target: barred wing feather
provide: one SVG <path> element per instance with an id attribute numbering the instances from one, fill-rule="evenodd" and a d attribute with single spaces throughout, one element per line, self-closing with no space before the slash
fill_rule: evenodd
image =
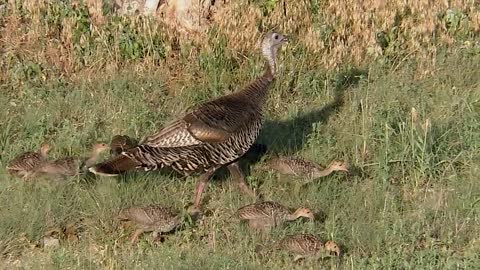
<path id="1" fill-rule="evenodd" d="M 237 98 L 227 96 L 203 104 L 199 106 L 179 120 L 172 122 L 157 133 L 153 135 L 146 137 L 142 143 L 151 147 L 181 147 L 197 145 L 208 143 L 220 143 L 225 141 L 242 127 L 246 125 L 257 116 L 249 103 Z"/>

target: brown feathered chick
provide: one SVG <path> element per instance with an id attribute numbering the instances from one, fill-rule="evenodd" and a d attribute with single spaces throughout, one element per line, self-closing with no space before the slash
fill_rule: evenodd
<path id="1" fill-rule="evenodd" d="M 289 235 L 285 237 L 277 243 L 277 248 L 286 251 L 295 255 L 294 261 L 297 261 L 306 257 L 316 256 L 320 252 L 324 250 L 324 245 L 320 239 L 315 236 L 311 234 L 296 234 L 294 235 Z"/>
<path id="2" fill-rule="evenodd" d="M 307 177 L 313 179 L 322 177 L 327 176 L 336 171 L 348 172 L 348 168 L 347 164 L 341 161 L 333 161 L 327 168 L 322 170 L 319 165 L 309 160 L 300 157 L 286 156 L 279 156 L 268 161 L 267 166 L 268 168 L 277 172 L 281 174 L 298 176 Z"/>
<path id="3" fill-rule="evenodd" d="M 178 212 L 169 208 L 156 204 L 152 204 L 141 207 L 131 207 L 122 209 L 118 214 L 117 218 L 122 221 L 130 221 L 134 223 L 136 227 L 136 230 L 130 240 L 131 244 L 135 244 L 140 235 L 145 232 L 154 232 L 154 239 L 159 234 L 169 232 L 175 229 L 181 222 L 181 218 Z"/>
<path id="4" fill-rule="evenodd" d="M 36 152 L 26 152 L 21 154 L 8 163 L 7 167 L 6 167 L 9 173 L 16 176 L 21 177 L 24 179 L 29 179 L 33 174 L 38 167 L 44 164 L 47 160 L 47 154 L 51 148 L 49 144 L 42 144 L 40 150 Z"/>
<path id="5" fill-rule="evenodd" d="M 292 221 L 300 217 L 305 217 L 314 220 L 314 215 L 310 209 L 306 208 L 299 208 L 292 213 L 288 208 L 276 202 L 268 201 L 247 205 L 242 207 L 237 210 L 237 216 L 242 220 L 248 221 L 249 227 L 262 230 L 268 230 L 274 227 L 282 224 L 287 221 Z"/>
<path id="6" fill-rule="evenodd" d="M 61 158 L 54 161 L 44 163 L 36 169 L 35 175 L 45 175 L 51 177 L 63 177 L 74 176 L 81 173 L 86 173 L 89 167 L 96 163 L 100 154 L 109 148 L 108 144 L 102 143 L 97 143 L 92 146 L 92 150 L 90 154 L 87 158 L 67 157 Z"/>
<path id="7" fill-rule="evenodd" d="M 295 255 L 294 261 L 309 257 L 314 257 L 316 258 L 330 255 L 339 256 L 340 254 L 340 250 L 337 244 L 332 241 L 328 241 L 324 244 L 319 238 L 314 235 L 310 234 L 295 234 L 293 235 L 288 235 L 281 240 L 276 244 L 276 248 L 279 249 L 284 250 Z"/>

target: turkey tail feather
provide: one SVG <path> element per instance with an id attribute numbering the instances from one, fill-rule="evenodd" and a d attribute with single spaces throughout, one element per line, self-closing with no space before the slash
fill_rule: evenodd
<path id="1" fill-rule="evenodd" d="M 89 171 L 93 173 L 98 175 L 109 176 L 115 176 L 122 173 L 135 168 L 141 165 L 133 159 L 125 155 L 120 154 L 102 163 L 97 164 L 89 168 Z"/>

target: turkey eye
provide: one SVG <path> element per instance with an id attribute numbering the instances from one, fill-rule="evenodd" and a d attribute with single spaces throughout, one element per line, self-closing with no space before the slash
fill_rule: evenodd
<path id="1" fill-rule="evenodd" d="M 274 39 L 278 40 L 276 39 L 278 39 L 278 35 L 276 34 L 274 35 Z"/>

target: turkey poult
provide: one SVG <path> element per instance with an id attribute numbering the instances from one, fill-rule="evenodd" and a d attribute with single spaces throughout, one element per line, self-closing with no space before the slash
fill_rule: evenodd
<path id="1" fill-rule="evenodd" d="M 43 175 L 51 177 L 63 177 L 74 176 L 78 174 L 88 172 L 87 169 L 98 161 L 99 155 L 105 150 L 109 149 L 109 145 L 102 143 L 97 143 L 92 146 L 91 154 L 86 158 L 66 157 L 49 162 L 46 162 L 37 168 L 34 175 Z"/>
<path id="2" fill-rule="evenodd" d="M 250 195 L 255 196 L 254 192 L 247 186 L 237 161 L 254 143 L 261 129 L 263 115 L 262 111 L 268 94 L 268 89 L 275 77 L 276 65 L 275 59 L 278 50 L 282 44 L 286 42 L 286 37 L 280 34 L 269 32 L 264 38 L 261 45 L 261 51 L 267 62 L 265 73 L 242 90 L 196 106 L 181 118 L 167 125 L 157 133 L 147 137 L 138 145 L 103 163 L 91 167 L 90 171 L 96 174 L 108 176 L 113 176 L 134 168 L 143 168 L 147 170 L 159 169 L 169 167 L 180 173 L 187 175 L 194 173 L 201 173 L 197 183 L 193 201 L 193 211 L 200 210 L 201 198 L 204 189 L 209 179 L 217 169 L 226 165 L 241 190 Z"/>
<path id="3" fill-rule="evenodd" d="M 323 245 L 322 241 L 315 236 L 311 234 L 297 234 L 293 235 L 289 235 L 285 237 L 276 244 L 276 248 L 295 254 L 294 262 L 304 258 L 309 257 L 318 257 L 323 256 L 328 254 L 325 253 L 332 253 L 336 256 L 340 256 L 340 251 L 338 246 L 332 241 L 329 241 Z"/>
<path id="4" fill-rule="evenodd" d="M 143 207 L 131 207 L 122 209 L 116 218 L 122 221 L 132 221 L 136 226 L 136 230 L 132 235 L 130 240 L 131 244 L 135 244 L 141 234 L 145 232 L 149 232 L 153 231 L 154 235 L 153 234 L 154 240 L 158 234 L 173 231 L 181 222 L 181 217 L 178 212 L 166 207 L 155 204 L 151 204 Z"/>
<path id="5" fill-rule="evenodd" d="M 340 256 L 340 247 L 334 242 L 330 240 L 324 244 L 325 250 L 326 251 L 330 254 L 333 254 L 335 256 Z"/>
<path id="6" fill-rule="evenodd" d="M 302 176 L 307 177 L 313 179 L 323 177 L 329 175 L 335 171 L 339 171 L 348 172 L 348 166 L 344 162 L 338 161 L 333 161 L 326 169 L 322 170 L 318 165 L 311 161 L 304 159 L 300 157 L 284 156 L 279 156 L 268 161 L 267 166 L 271 169 L 276 171 L 281 174 L 288 175 Z"/>
<path id="7" fill-rule="evenodd" d="M 6 168 L 10 174 L 15 175 L 24 179 L 29 179 L 34 173 L 37 168 L 42 165 L 47 161 L 47 155 L 51 148 L 49 144 L 42 144 L 40 150 L 37 152 L 27 152 L 23 153 L 16 157 L 11 161 L 9 163 Z"/>
<path id="8" fill-rule="evenodd" d="M 137 145 L 137 141 L 134 139 L 126 135 L 116 135 L 112 137 L 110 144 L 110 153 L 113 155 L 118 155 L 125 151 L 134 147 Z"/>
<path id="9" fill-rule="evenodd" d="M 299 208 L 293 213 L 286 207 L 276 202 L 268 201 L 247 205 L 242 207 L 237 210 L 237 215 L 240 220 L 248 221 L 249 226 L 254 229 L 267 230 L 280 225 L 287 221 L 291 221 L 295 220 L 300 217 L 305 217 L 314 220 L 314 215 L 309 208 Z"/>

